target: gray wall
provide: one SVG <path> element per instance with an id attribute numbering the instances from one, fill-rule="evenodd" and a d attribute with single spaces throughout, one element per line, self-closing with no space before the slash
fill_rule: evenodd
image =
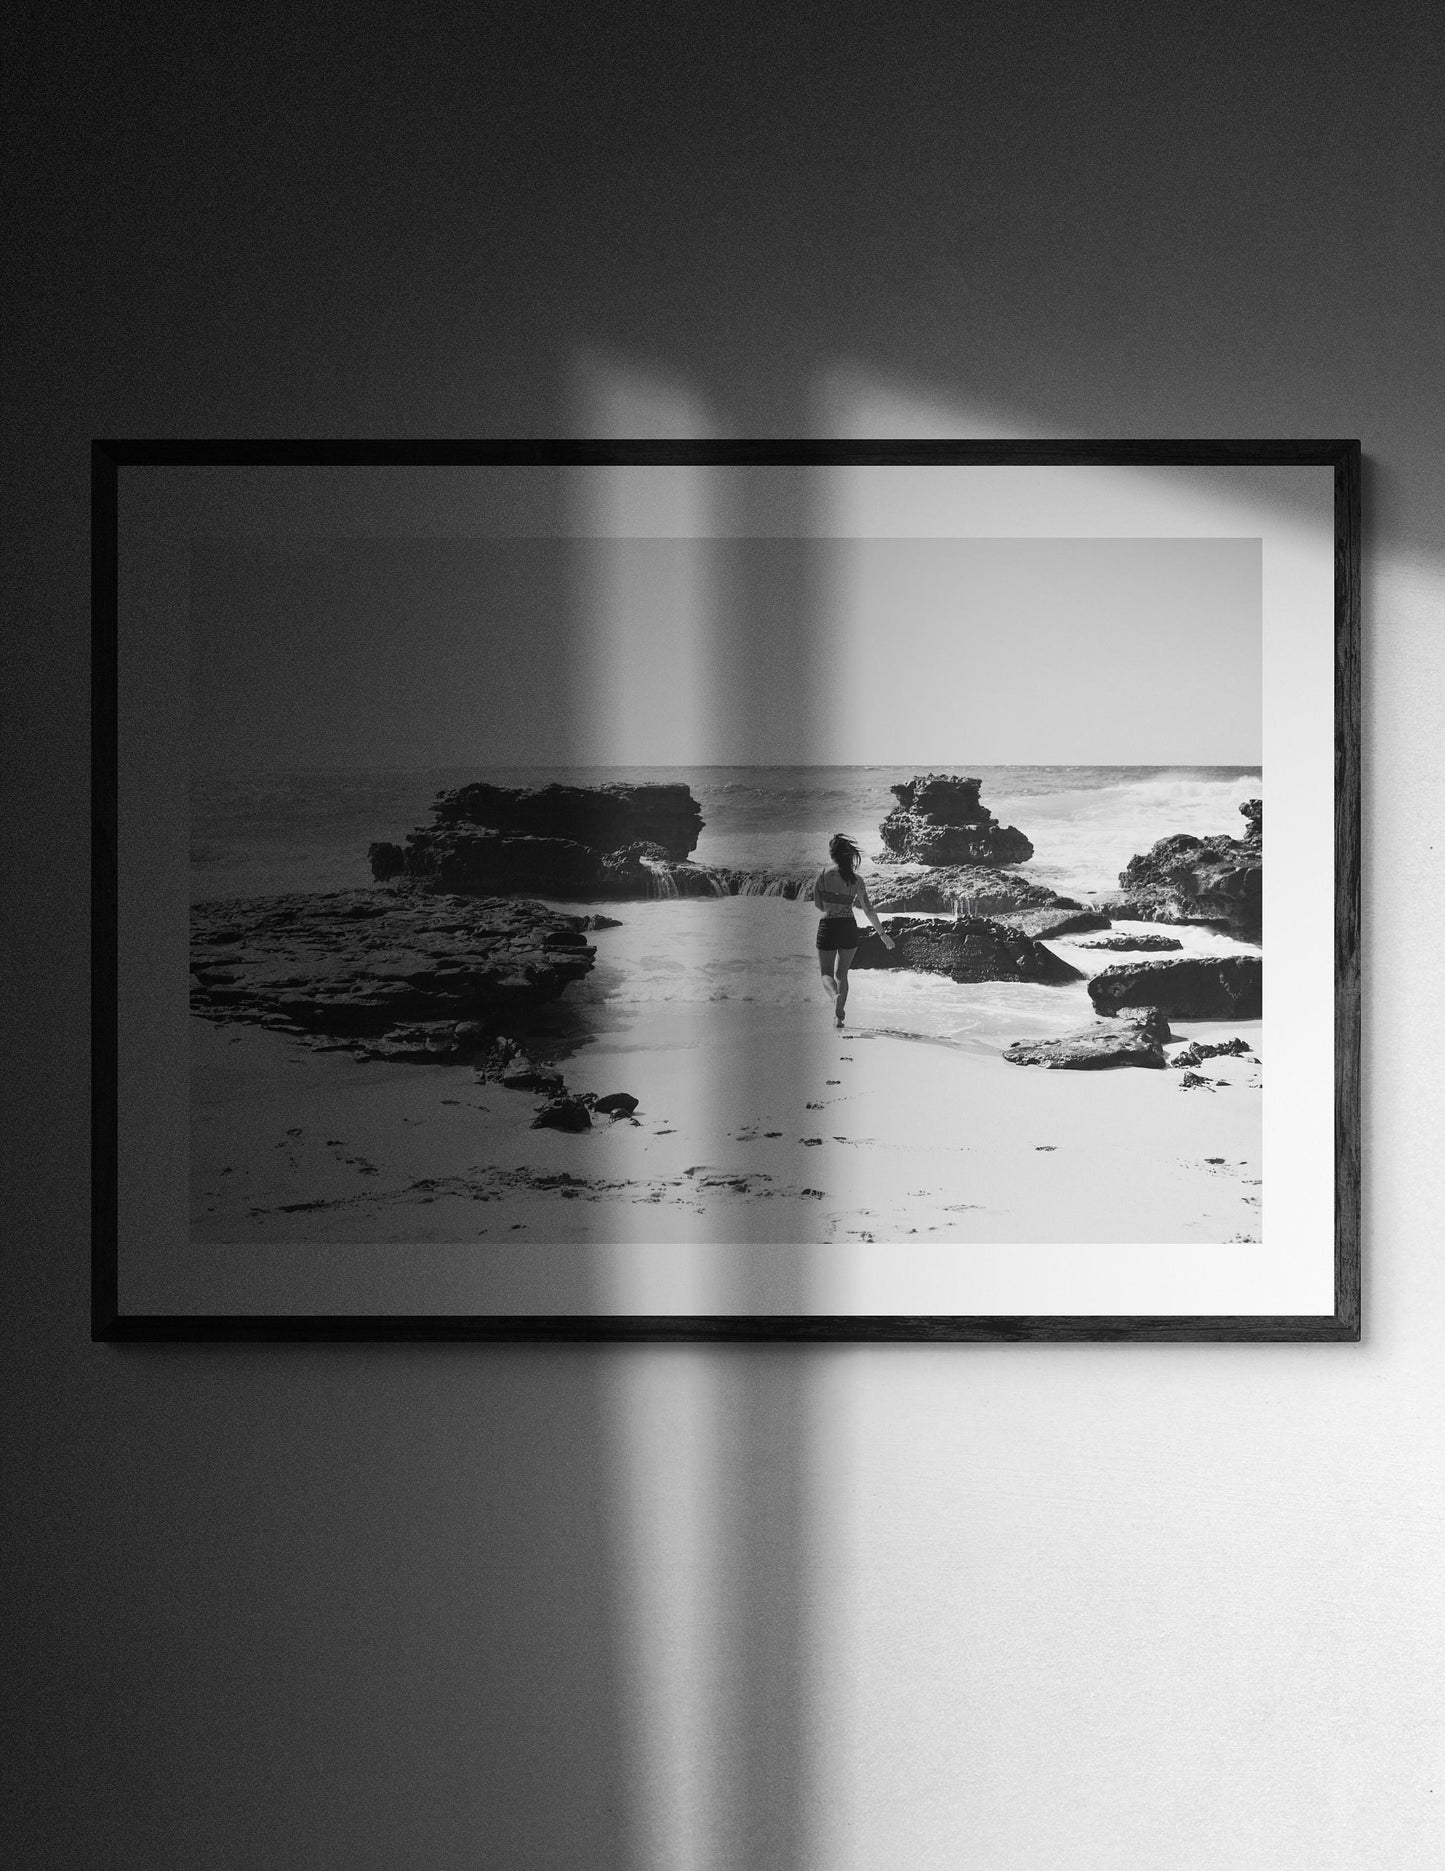
<path id="1" fill-rule="evenodd" d="M 1023 4 L 925 8 L 406 8 L 371 26 L 356 9 L 21 8 L 11 41 L 9 331 L 21 368 L 6 384 L 6 1085 L 3 1291 L 8 1639 L 7 1859 L 22 1867 L 798 1867 L 1403 1870 L 1437 1863 L 1445 1749 L 1440 1543 L 1445 1465 L 1438 968 L 1442 651 L 1441 24 L 1429 5 Z M 677 423 L 692 405 L 735 434 L 823 433 L 854 420 L 898 433 L 1360 435 L 1367 451 L 1367 1340 L 1360 1348 L 104 1349 L 87 1343 L 87 442 L 92 435 L 545 435 Z"/>

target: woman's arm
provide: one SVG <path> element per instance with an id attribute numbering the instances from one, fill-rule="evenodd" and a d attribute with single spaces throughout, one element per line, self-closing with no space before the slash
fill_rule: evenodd
<path id="1" fill-rule="evenodd" d="M 857 882 L 857 895 L 859 904 L 872 927 L 879 936 L 887 949 L 892 950 L 895 945 L 893 939 L 884 931 L 868 897 L 866 886 L 860 876 Z"/>
<path id="2" fill-rule="evenodd" d="M 812 893 L 812 898 L 815 909 L 821 914 L 826 912 L 822 896 L 822 884 L 826 871 L 820 871 L 815 878 Z"/>

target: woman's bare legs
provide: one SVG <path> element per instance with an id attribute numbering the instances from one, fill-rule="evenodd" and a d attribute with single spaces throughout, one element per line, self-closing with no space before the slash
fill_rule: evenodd
<path id="1" fill-rule="evenodd" d="M 850 948 L 837 951 L 835 1017 L 837 1026 L 843 1026 L 848 990 L 848 981 L 849 971 L 855 951 Z"/>
<path id="2" fill-rule="evenodd" d="M 837 951 L 831 950 L 817 950 L 824 990 L 835 1003 L 838 989 L 834 973 L 834 961 Z"/>

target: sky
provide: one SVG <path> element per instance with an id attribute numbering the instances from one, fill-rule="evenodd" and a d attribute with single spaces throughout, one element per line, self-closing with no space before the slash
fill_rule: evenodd
<path id="1" fill-rule="evenodd" d="M 197 540 L 191 555 L 192 749 L 202 768 L 392 768 L 489 765 L 1010 764 L 1260 764 L 1262 553 L 1258 539 L 336 538 L 281 547 Z"/>

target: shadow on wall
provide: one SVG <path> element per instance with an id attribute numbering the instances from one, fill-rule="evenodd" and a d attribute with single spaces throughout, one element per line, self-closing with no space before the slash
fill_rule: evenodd
<path id="1" fill-rule="evenodd" d="M 92 1792 L 88 1801 L 55 1800 L 44 1820 L 54 1862 L 330 1867 L 586 1864 L 629 1871 L 640 1862 L 629 1809 L 630 1747 L 620 1719 L 626 1661 L 619 1653 L 613 1491 L 604 1416 L 606 1350 L 481 1347 L 145 1347 L 107 1351 L 112 1395 L 125 1395 L 131 1433 L 74 1529 L 68 1566 L 94 1570 L 89 1590 L 105 1608 L 83 1678 L 66 1686 L 63 1663 L 35 1705 L 52 1777 L 68 1752 L 44 1722 L 49 1696 L 77 1695 L 92 1713 L 71 1741 Z M 275 1386 L 286 1395 L 285 1424 L 263 1419 L 256 1400 Z M 86 1530 L 105 1524 L 107 1550 L 90 1549 Z"/>

